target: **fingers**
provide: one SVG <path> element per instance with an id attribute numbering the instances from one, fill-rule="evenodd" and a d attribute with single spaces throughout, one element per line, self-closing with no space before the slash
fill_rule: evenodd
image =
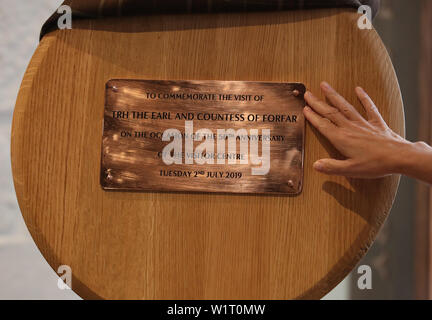
<path id="1" fill-rule="evenodd" d="M 348 159 L 348 160 L 325 159 L 321 159 L 321 160 L 316 161 L 313 166 L 315 170 L 325 174 L 332 175 L 349 176 L 353 176 L 354 174 L 352 161 Z"/>
<path id="2" fill-rule="evenodd" d="M 304 114 L 306 118 L 312 125 L 314 127 L 322 134 L 328 139 L 331 141 L 333 138 L 337 133 L 336 132 L 338 128 L 328 119 L 321 116 L 317 113 L 313 111 L 310 107 L 306 106 L 304 109 Z"/>
<path id="3" fill-rule="evenodd" d="M 331 104 L 335 107 L 340 110 L 343 115 L 348 119 L 355 121 L 365 121 L 364 119 L 354 107 L 349 103 L 339 94 L 326 82 L 322 82 L 320 86 L 324 94 Z"/>
<path id="4" fill-rule="evenodd" d="M 348 121 L 346 117 L 340 112 L 340 110 L 329 105 L 323 101 L 314 96 L 311 92 L 307 91 L 304 95 L 305 99 L 309 106 L 311 106 L 315 112 L 328 119 L 332 122 L 338 126 L 342 126 Z"/>
<path id="5" fill-rule="evenodd" d="M 355 91 L 367 114 L 369 122 L 370 121 L 374 121 L 382 125 L 387 126 L 381 115 L 378 110 L 375 104 L 369 96 L 361 87 L 356 87 Z"/>

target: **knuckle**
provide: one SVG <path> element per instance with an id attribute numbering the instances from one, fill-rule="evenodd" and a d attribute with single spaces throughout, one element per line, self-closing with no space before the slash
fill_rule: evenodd
<path id="1" fill-rule="evenodd" d="M 354 128 L 343 128 L 342 131 L 342 135 L 343 137 L 351 139 L 352 138 L 356 135 L 355 134 L 353 131 Z M 355 126 L 354 123 L 353 126 Z"/>
<path id="2" fill-rule="evenodd" d="M 345 168 L 341 167 L 341 165 L 340 164 L 330 163 L 332 164 L 327 164 L 327 173 L 334 174 L 340 174 L 344 172 L 345 172 Z"/>
<path id="3" fill-rule="evenodd" d="M 382 125 L 383 132 L 384 134 L 392 137 L 396 137 L 397 136 L 388 126 L 384 125 L 383 127 Z"/>
<path id="4" fill-rule="evenodd" d="M 371 127 L 371 129 L 370 130 L 381 134 L 388 135 L 392 135 L 392 131 L 386 124 L 379 121 L 370 121 L 368 122 Z"/>
<path id="5" fill-rule="evenodd" d="M 328 93 L 328 97 L 334 99 L 340 98 L 339 97 L 339 96 L 336 92 L 332 91 Z"/>
<path id="6" fill-rule="evenodd" d="M 333 171 L 333 169 L 331 165 L 326 161 L 321 164 L 321 171 L 325 172 L 326 173 L 332 173 Z"/>
<path id="7" fill-rule="evenodd" d="M 343 105 L 341 109 L 342 112 L 346 114 L 351 112 L 351 108 L 349 106 L 345 105 Z"/>
<path id="8" fill-rule="evenodd" d="M 379 113 L 378 108 L 373 104 L 369 107 L 369 111 L 375 113 Z"/>
<path id="9" fill-rule="evenodd" d="M 318 124 L 318 128 L 322 129 L 326 129 L 328 128 L 330 124 L 330 120 L 325 118 L 324 118 L 320 120 Z"/>
<path id="10" fill-rule="evenodd" d="M 417 142 L 416 143 L 419 147 L 426 148 L 430 146 L 426 143 L 427 142 L 422 141 Z"/>
<path id="11" fill-rule="evenodd" d="M 360 101 L 364 104 L 369 104 L 369 100 L 367 96 L 362 96 L 360 99 Z"/>
<path id="12" fill-rule="evenodd" d="M 324 114 L 324 116 L 330 118 L 334 119 L 338 117 L 340 114 L 340 110 L 339 110 L 335 108 L 331 108 L 329 111 Z"/>

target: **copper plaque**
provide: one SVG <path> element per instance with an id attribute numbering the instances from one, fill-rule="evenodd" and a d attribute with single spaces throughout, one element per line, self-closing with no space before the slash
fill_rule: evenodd
<path id="1" fill-rule="evenodd" d="M 106 98 L 102 147 L 101 184 L 105 190 L 206 192 L 284 194 L 300 194 L 302 187 L 305 120 L 303 114 L 305 86 L 298 83 L 227 81 L 172 81 L 150 80 L 110 80 L 106 85 Z"/>

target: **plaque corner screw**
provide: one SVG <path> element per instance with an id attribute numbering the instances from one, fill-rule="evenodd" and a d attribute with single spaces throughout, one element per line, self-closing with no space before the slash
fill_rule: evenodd
<path id="1" fill-rule="evenodd" d="M 105 176 L 107 180 L 111 180 L 113 177 L 111 173 L 111 169 L 106 169 L 105 172 Z"/>

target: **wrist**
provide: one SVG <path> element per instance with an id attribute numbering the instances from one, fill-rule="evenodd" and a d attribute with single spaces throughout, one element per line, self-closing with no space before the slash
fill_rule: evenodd
<path id="1" fill-rule="evenodd" d="M 421 165 L 422 160 L 426 154 L 432 154 L 432 148 L 424 142 L 416 142 L 402 141 L 397 150 L 394 154 L 395 160 L 395 172 L 393 173 L 402 174 L 408 176 L 412 176 L 415 172 L 419 165 Z"/>

